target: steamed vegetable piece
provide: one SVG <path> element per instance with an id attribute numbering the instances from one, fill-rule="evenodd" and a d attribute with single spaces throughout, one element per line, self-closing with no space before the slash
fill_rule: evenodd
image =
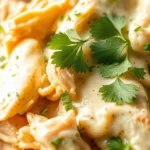
<path id="1" fill-rule="evenodd" d="M 28 111 L 33 105 L 37 100 L 39 96 L 38 91 L 41 85 L 41 78 L 44 72 L 43 67 L 44 69 L 44 59 L 42 53 L 42 51 L 37 41 L 33 39 L 26 39 L 19 43 L 19 44 L 14 50 L 8 62 L 8 64 L 5 69 L 4 74 L 0 81 L 2 85 L 0 91 L 1 98 L 0 101 L 0 120 L 5 120 L 15 115 L 16 114 L 22 114 Z M 8 87 L 9 84 L 9 89 Z"/>

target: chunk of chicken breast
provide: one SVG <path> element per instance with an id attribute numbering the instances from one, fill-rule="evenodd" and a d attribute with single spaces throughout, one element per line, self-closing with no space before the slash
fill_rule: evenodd
<path id="1" fill-rule="evenodd" d="M 22 114 L 30 109 L 32 105 L 36 102 L 39 96 L 38 91 L 39 87 L 40 89 L 41 82 L 40 80 L 42 75 L 44 71 L 44 60 L 43 56 L 42 51 L 37 41 L 33 39 L 26 39 L 19 43 L 14 50 L 9 60 L 5 70 L 2 78 L 1 79 L 2 87 L 1 85 L 0 93 L 1 97 L 0 98 L 0 120 L 5 120 L 15 115 L 16 114 Z"/>

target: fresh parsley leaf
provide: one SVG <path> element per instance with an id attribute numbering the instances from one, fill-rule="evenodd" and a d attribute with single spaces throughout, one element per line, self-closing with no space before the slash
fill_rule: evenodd
<path id="1" fill-rule="evenodd" d="M 133 30 L 136 32 L 138 32 L 141 28 L 141 26 L 139 26 Z"/>
<path id="2" fill-rule="evenodd" d="M 146 51 L 150 51 L 150 44 L 145 44 L 144 47 L 145 52 Z"/>
<path id="3" fill-rule="evenodd" d="M 111 84 L 109 85 L 104 85 L 104 86 L 100 88 L 99 92 L 101 92 L 102 96 L 104 101 L 109 102 L 115 102 L 117 104 L 121 104 L 119 105 L 126 103 L 133 103 L 135 100 L 137 93 L 138 90 L 136 86 L 131 84 L 126 84 L 118 78 Z"/>
<path id="4" fill-rule="evenodd" d="M 145 68 L 138 68 L 134 67 L 132 70 L 136 77 L 140 79 L 144 79 L 144 77 L 146 74 L 145 70 L 143 69 Z"/>
<path id="5" fill-rule="evenodd" d="M 115 62 L 119 62 L 120 60 L 120 56 L 125 47 L 128 45 L 128 41 L 124 41 L 121 39 L 116 37 L 112 37 L 105 40 L 99 41 L 94 42 L 91 46 L 91 47 L 93 54 L 94 58 L 96 59 L 98 63 L 106 64 L 110 64 Z"/>
<path id="6" fill-rule="evenodd" d="M 107 15 L 109 19 L 119 34 L 122 36 L 122 30 L 126 25 L 126 20 L 124 16 L 119 16 L 121 17 L 115 16 L 113 16 L 112 13 L 108 13 L 108 15 Z"/>
<path id="7" fill-rule="evenodd" d="M 126 143 L 127 144 L 123 143 L 123 142 L 120 137 L 111 137 L 107 142 L 107 150 L 130 150 L 131 149 L 130 145 Z"/>
<path id="8" fill-rule="evenodd" d="M 62 102 L 64 106 L 66 111 L 70 111 L 69 110 L 74 108 L 72 104 L 71 98 L 70 97 L 68 93 L 66 92 L 65 92 L 60 95 L 60 99 Z"/>
<path id="9" fill-rule="evenodd" d="M 56 140 L 51 141 L 51 144 L 55 146 L 57 149 L 60 144 L 62 140 L 62 139 L 58 137 L 59 138 L 54 139 Z"/>
<path id="10" fill-rule="evenodd" d="M 56 50 L 62 49 L 67 45 L 71 45 L 72 43 L 68 36 L 64 33 L 61 33 L 61 32 L 51 37 L 51 40 L 48 44 L 49 47 L 53 50 L 53 49 Z"/>
<path id="11" fill-rule="evenodd" d="M 72 68 L 76 70 L 78 72 L 84 73 L 90 71 L 90 67 L 87 64 L 84 58 L 82 48 L 83 45 L 86 41 L 79 38 L 78 34 L 74 31 L 72 30 L 70 30 L 65 33 L 67 34 L 63 33 L 59 33 L 52 37 L 52 39 L 48 44 L 50 48 L 56 50 L 52 56 L 52 63 L 56 65 L 56 67 L 65 68 Z M 71 34 L 72 32 L 72 36 Z"/>
<path id="12" fill-rule="evenodd" d="M 122 35 L 121 30 L 125 27 L 126 23 L 125 17 L 118 17 L 114 16 L 110 13 L 108 14 L 107 15 L 107 16 L 102 17 L 98 20 L 96 21 L 92 24 L 91 29 L 90 31 L 93 37 L 97 39 L 104 39 L 119 35 Z"/>
<path id="13" fill-rule="evenodd" d="M 119 62 L 108 65 L 105 65 L 100 68 L 100 72 L 103 77 L 108 78 L 113 78 L 122 74 L 128 71 L 129 68 L 133 66 L 132 65 L 129 61 L 127 56 L 122 62 Z"/>

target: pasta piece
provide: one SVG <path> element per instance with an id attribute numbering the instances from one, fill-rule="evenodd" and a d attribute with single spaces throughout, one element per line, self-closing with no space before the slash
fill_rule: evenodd
<path id="1" fill-rule="evenodd" d="M 5 143 L 1 141 L 0 142 L 0 150 L 21 150 L 19 148 L 10 144 Z"/>
<path id="2" fill-rule="evenodd" d="M 75 84 L 75 79 L 73 73 L 67 69 L 64 69 L 56 68 L 55 65 L 51 64 L 51 60 L 50 58 L 48 64 L 46 68 L 46 72 L 48 76 L 49 81 L 53 83 L 51 84 L 56 84 L 60 85 L 64 92 L 64 90 L 65 90 L 69 92 L 70 94 L 74 95 L 76 94 L 75 89 L 76 89 Z"/>
<path id="3" fill-rule="evenodd" d="M 4 122 L 0 122 L 0 139 L 1 141 L 15 145 L 17 145 L 17 139 L 16 128 L 8 121 L 2 121 Z"/>
<path id="4" fill-rule="evenodd" d="M 56 26 L 57 21 L 61 15 L 63 15 L 71 6 L 71 4 L 72 0 L 66 0 L 60 1 L 56 0 L 58 1 L 50 1 L 50 3 L 45 7 L 40 9 L 29 10 L 16 16 L 11 19 L 10 19 L 4 23 L 3 22 L 3 26 L 7 35 L 5 39 L 5 44 L 7 48 L 8 54 L 10 54 L 15 45 L 22 39 L 25 38 L 32 38 L 43 39 L 53 33 L 55 32 Z"/>
<path id="5" fill-rule="evenodd" d="M 51 143 L 54 141 L 59 138 L 60 140 L 60 142 L 57 148 L 59 149 L 57 150 L 64 150 L 68 149 L 75 150 L 84 150 L 82 149 L 90 150 L 90 147 L 82 140 L 78 131 L 77 130 L 76 122 L 75 119 L 75 115 L 73 111 L 69 111 L 66 115 L 57 117 L 49 120 L 44 118 L 40 116 L 29 113 L 27 114 L 27 118 L 30 124 L 30 131 L 32 135 L 33 135 L 37 142 L 39 142 L 42 150 L 55 150 L 55 146 Z"/>
<path id="6" fill-rule="evenodd" d="M 2 86 L 0 92 L 1 97 L 0 102 L 0 120 L 5 120 L 15 115 L 16 114 L 22 114 L 29 110 L 37 100 L 39 96 L 38 91 L 39 87 L 40 88 L 41 84 L 40 80 L 44 72 L 44 59 L 42 53 L 42 52 L 37 41 L 33 39 L 26 39 L 21 42 L 14 50 L 13 54 L 12 54 L 5 71 L 3 78 L 1 79 L 2 83 Z M 9 84 L 9 89 L 8 87 Z"/>
<path id="7" fill-rule="evenodd" d="M 30 131 L 30 127 L 29 126 L 25 126 L 21 128 L 18 132 L 18 140 L 19 142 L 18 147 L 21 149 L 40 149 L 40 147 L 39 143 L 36 142 L 34 138 L 31 134 Z"/>
<path id="8" fill-rule="evenodd" d="M 42 88 L 39 89 L 39 94 L 42 96 L 46 97 L 50 100 L 55 101 L 59 99 L 60 97 L 60 93 L 61 95 L 63 91 L 67 91 L 72 97 L 75 97 L 76 93 L 75 79 L 74 75 L 71 70 L 65 69 L 56 68 L 51 62 L 51 60 L 50 58 L 52 54 L 52 51 L 51 51 L 46 47 L 44 51 L 45 54 L 44 54 L 47 58 L 48 60 L 49 58 L 48 63 L 46 67 L 46 75 L 43 76 L 43 84 Z"/>

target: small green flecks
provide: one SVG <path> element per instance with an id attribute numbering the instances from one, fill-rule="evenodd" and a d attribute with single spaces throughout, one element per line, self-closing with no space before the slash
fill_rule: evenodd
<path id="1" fill-rule="evenodd" d="M 138 32 L 141 28 L 141 26 L 139 26 L 133 30 L 136 32 Z"/>
<path id="2" fill-rule="evenodd" d="M 3 33 L 4 32 L 4 28 L 0 25 L 0 33 Z"/>
<path id="3" fill-rule="evenodd" d="M 63 21 L 64 17 L 64 15 L 61 15 L 60 17 L 60 21 Z"/>
<path id="4" fill-rule="evenodd" d="M 19 56 L 16 56 L 16 60 L 20 59 L 19 58 Z"/>
<path id="5" fill-rule="evenodd" d="M 7 96 L 10 97 L 11 96 L 9 92 Z"/>
<path id="6" fill-rule="evenodd" d="M 44 115 L 48 110 L 47 108 L 43 107 L 40 112 L 40 115 Z"/>
<path id="7" fill-rule="evenodd" d="M 15 77 L 16 75 L 17 74 L 13 74 L 12 77 Z"/>
<path id="8" fill-rule="evenodd" d="M 7 64 L 8 63 L 3 63 L 5 64 L 0 65 L 0 69 L 4 69 Z"/>
<path id="9" fill-rule="evenodd" d="M 4 62 L 2 61 L 6 60 L 6 57 L 4 56 L 0 56 L 0 62 Z"/>
<path id="10" fill-rule="evenodd" d="M 71 17 L 69 15 L 67 19 L 69 21 L 71 21 Z"/>
<path id="11" fill-rule="evenodd" d="M 77 13 L 73 15 L 75 15 L 75 16 L 79 17 L 82 13 Z"/>
<path id="12" fill-rule="evenodd" d="M 19 97 L 19 95 L 17 91 L 16 93 L 16 97 Z"/>
<path id="13" fill-rule="evenodd" d="M 50 143 L 56 147 L 57 149 L 62 140 L 62 138 L 58 138 L 60 137 L 57 138 L 54 140 L 50 142 Z"/>

